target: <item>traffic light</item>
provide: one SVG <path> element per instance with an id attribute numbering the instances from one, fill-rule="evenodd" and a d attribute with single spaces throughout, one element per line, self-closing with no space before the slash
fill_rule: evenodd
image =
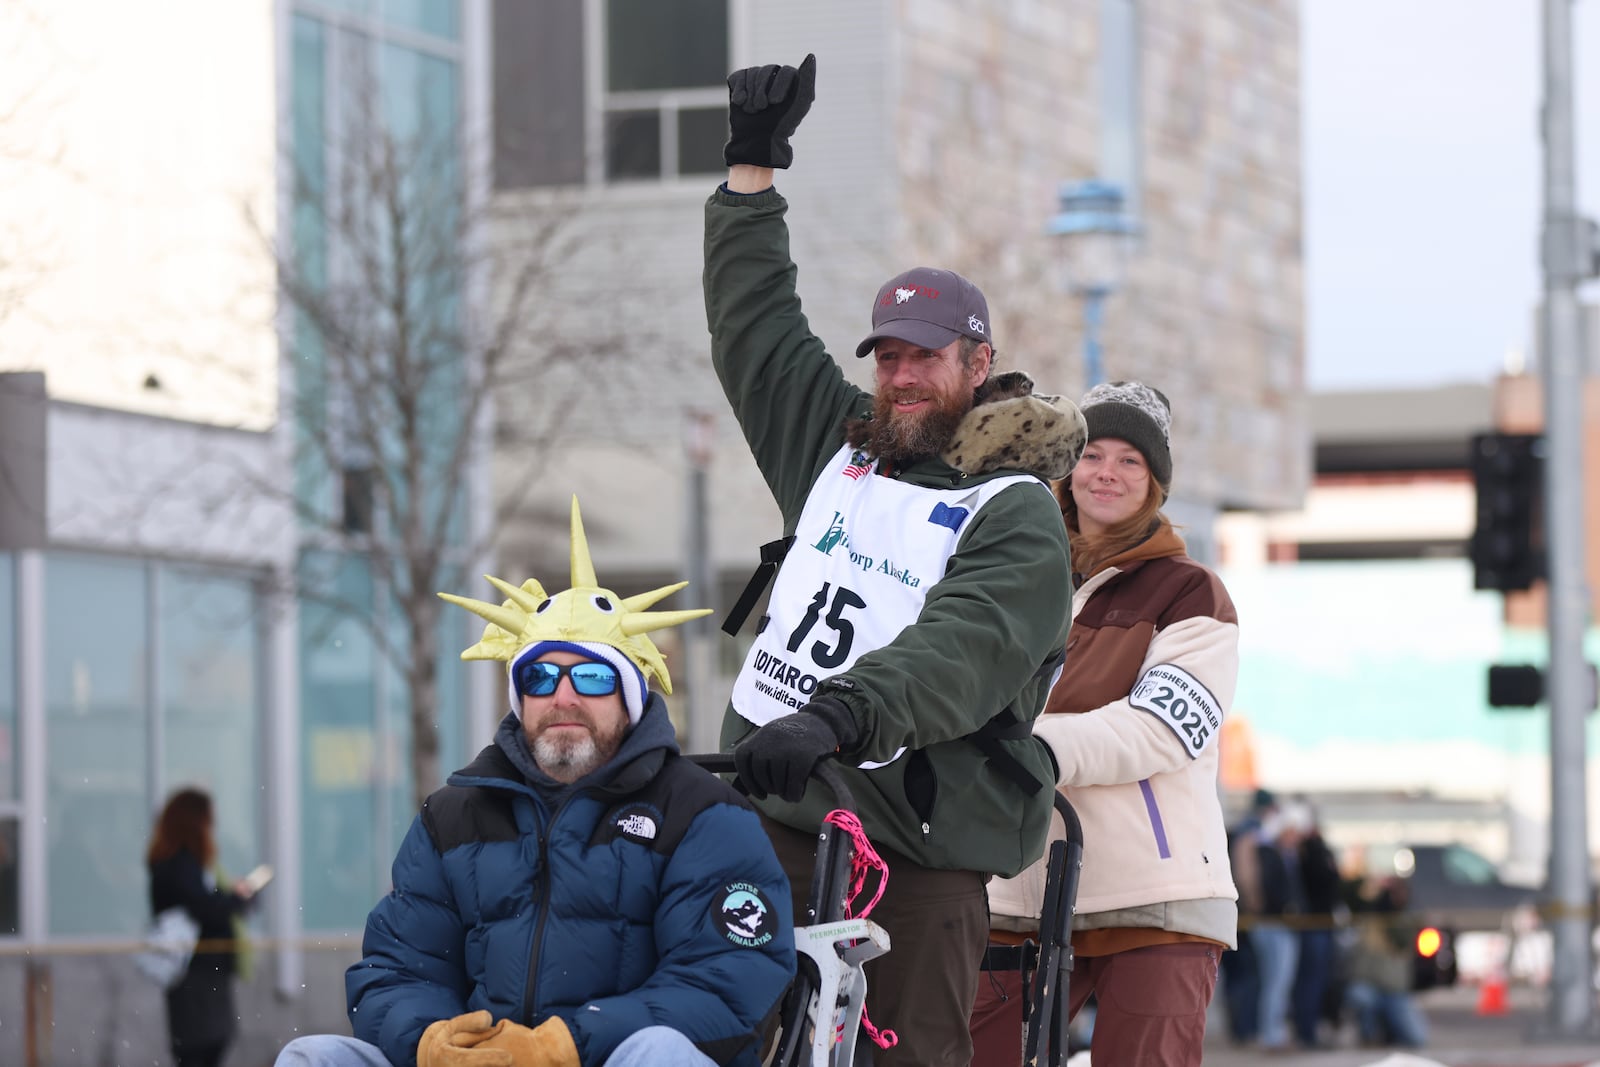
<path id="1" fill-rule="evenodd" d="M 1546 701 L 1545 682 L 1545 670 L 1542 666 L 1523 664 L 1505 665 L 1497 664 L 1488 667 L 1488 705 L 1494 708 L 1515 708 L 1534 707 Z M 1600 672 L 1593 663 L 1585 664 L 1587 677 L 1587 696 L 1583 706 L 1592 712 L 1600 701 Z"/>
<path id="2" fill-rule="evenodd" d="M 1544 701 L 1544 670 L 1536 665 L 1517 664 L 1513 665 L 1491 665 L 1488 669 L 1488 703 L 1490 707 L 1500 708 L 1511 707 L 1534 707 Z"/>
<path id="3" fill-rule="evenodd" d="M 1526 590 L 1545 573 L 1543 526 L 1543 439 L 1540 435 L 1491 433 L 1472 437 L 1472 469 L 1476 491 L 1476 524 L 1470 543 L 1475 589 Z"/>

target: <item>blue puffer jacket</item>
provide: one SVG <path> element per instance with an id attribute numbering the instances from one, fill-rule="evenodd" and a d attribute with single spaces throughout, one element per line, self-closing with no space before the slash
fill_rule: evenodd
<path id="1" fill-rule="evenodd" d="M 730 786 L 680 757 L 663 700 L 654 695 L 614 759 L 564 792 L 554 811 L 544 798 L 553 785 L 534 766 L 518 721 L 508 714 L 491 745 L 424 803 L 393 864 L 393 890 L 369 913 L 361 959 L 345 976 L 354 1035 L 378 1046 L 396 1067 L 413 1067 L 420 1034 L 433 1021 L 480 1009 L 533 1027 L 553 1014 L 566 1020 L 584 1067 L 599 1067 L 625 1037 L 648 1025 L 670 1024 L 718 1063 L 755 1065 L 757 1039 L 796 968 L 788 882 L 752 809 Z"/>

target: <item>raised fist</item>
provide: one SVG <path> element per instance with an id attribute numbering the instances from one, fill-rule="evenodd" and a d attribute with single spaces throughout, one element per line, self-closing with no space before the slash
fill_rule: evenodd
<path id="1" fill-rule="evenodd" d="M 815 56 L 809 53 L 798 67 L 771 65 L 743 68 L 728 77 L 729 93 L 730 137 L 724 148 L 724 161 L 729 165 L 745 164 L 786 170 L 794 160 L 789 140 L 815 99 Z"/>

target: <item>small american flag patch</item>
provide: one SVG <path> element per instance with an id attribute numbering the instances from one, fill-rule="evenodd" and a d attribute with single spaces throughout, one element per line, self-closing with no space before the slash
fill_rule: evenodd
<path id="1" fill-rule="evenodd" d="M 858 451 L 853 453 L 850 458 L 850 463 L 843 468 L 842 472 L 845 476 L 854 480 L 858 479 L 871 469 L 871 462 L 867 456 Z"/>

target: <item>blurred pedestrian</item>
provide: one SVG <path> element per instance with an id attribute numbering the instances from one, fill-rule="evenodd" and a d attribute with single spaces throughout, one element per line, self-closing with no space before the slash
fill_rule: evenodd
<path id="1" fill-rule="evenodd" d="M 1421 1047 L 1427 1043 L 1427 1023 L 1412 995 L 1415 969 L 1415 944 L 1420 922 L 1409 911 L 1409 891 L 1405 880 L 1392 876 L 1383 880 L 1375 896 L 1364 902 L 1353 918 L 1358 931 L 1345 997 L 1347 1006 L 1355 1016 L 1360 1042 L 1367 1046 Z"/>
<path id="2" fill-rule="evenodd" d="M 1335 927 L 1342 908 L 1343 881 L 1337 861 L 1323 836 L 1313 806 L 1304 805 L 1309 822 L 1298 848 L 1299 872 L 1303 893 L 1303 913 L 1298 935 L 1299 954 L 1291 992 L 1291 1010 L 1295 1039 L 1304 1048 L 1320 1048 L 1320 1024 L 1324 1016 L 1325 999 L 1335 964 Z"/>
<path id="3" fill-rule="evenodd" d="M 1238 1045 L 1252 1044 L 1258 1036 L 1260 988 L 1258 965 L 1249 933 L 1251 927 L 1261 908 L 1261 881 L 1256 851 L 1259 844 L 1263 820 L 1278 810 L 1276 795 L 1264 788 L 1257 788 L 1252 795 L 1251 808 L 1228 830 L 1228 846 L 1233 878 L 1239 895 L 1240 934 L 1236 948 L 1223 953 L 1220 963 L 1223 998 L 1231 1040 Z"/>
<path id="4" fill-rule="evenodd" d="M 171 908 L 182 908 L 197 925 L 200 942 L 183 977 L 166 992 L 168 1035 L 177 1067 L 217 1067 L 238 1029 L 233 988 L 241 954 L 247 949 L 241 919 L 254 894 L 244 880 L 229 883 L 218 868 L 211 795 L 198 788 L 184 788 L 172 795 L 158 816 L 146 855 L 152 916 Z"/>
<path id="5" fill-rule="evenodd" d="M 1075 957 L 1066 1009 L 1071 1019 L 1093 994 L 1097 1004 L 1089 1053 L 1096 1064 L 1193 1065 L 1201 1061 L 1206 1014 L 1217 980 L 1219 955 L 1236 942 L 1237 912 L 1218 783 L 1220 731 L 1234 695 L 1238 666 L 1238 622 L 1232 601 L 1217 575 L 1187 556 L 1184 543 L 1161 511 L 1171 485 L 1170 408 L 1164 395 L 1144 383 L 1125 381 L 1094 386 L 1080 402 L 1090 437 L 1078 464 L 1057 489 L 1074 561 L 1073 622 L 1063 667 L 1033 730 L 1054 755 L 1058 782 L 1082 820 L 1085 849 L 1072 936 Z M 981 982 L 972 1020 L 977 1064 L 1020 1063 L 1021 999 L 1016 975 L 1003 972 Z M 991 882 L 992 944 L 1015 943 L 1020 924 L 1038 924 L 1043 880 L 1037 864 L 1017 878 Z"/>
<path id="6" fill-rule="evenodd" d="M 1260 911 L 1251 928 L 1250 937 L 1258 965 L 1260 986 L 1259 1009 L 1259 1046 L 1265 1051 L 1281 1051 L 1289 1046 L 1289 1004 L 1298 962 L 1299 947 L 1298 928 L 1304 909 L 1305 894 L 1299 867 L 1299 845 L 1311 819 L 1308 807 L 1299 803 L 1287 803 L 1264 820 L 1255 854 L 1259 866 L 1261 890 Z"/>

